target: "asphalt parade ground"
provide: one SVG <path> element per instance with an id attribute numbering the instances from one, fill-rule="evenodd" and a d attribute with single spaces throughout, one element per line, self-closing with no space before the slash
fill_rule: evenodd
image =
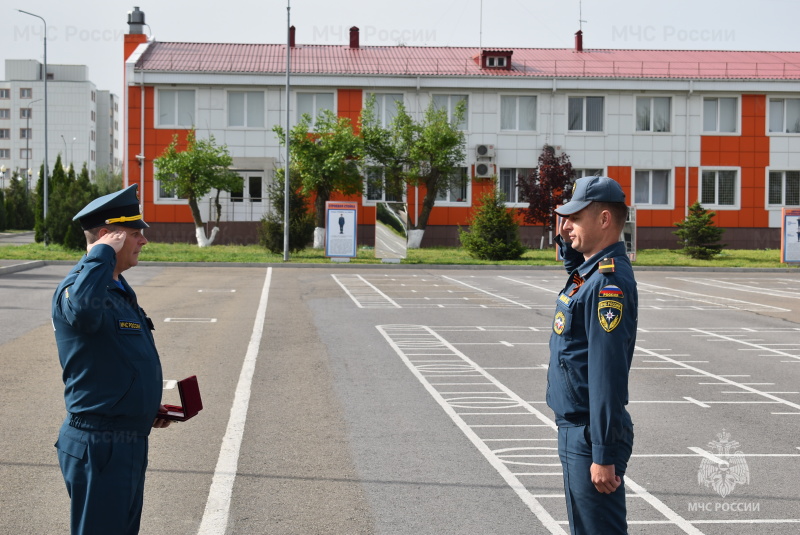
<path id="1" fill-rule="evenodd" d="M 141 265 L 125 273 L 152 320 L 166 379 L 198 376 L 205 409 L 194 419 L 151 433 L 142 534 L 527 534 L 568 533 L 553 415 L 544 402 L 548 348 L 557 293 L 567 278 L 562 269 L 448 269 L 335 265 L 318 267 L 213 267 Z M 631 534 L 794 534 L 799 533 L 798 484 L 800 473 L 800 271 L 668 271 L 636 269 L 640 300 L 638 341 L 630 378 L 630 408 L 635 426 L 635 445 L 626 480 Z M 60 534 L 68 532 L 68 499 L 53 446 L 64 415 L 63 388 L 49 315 L 52 292 L 70 265 L 38 265 L 0 277 L 0 534 Z M 165 401 L 174 403 L 175 390 L 166 390 Z"/>

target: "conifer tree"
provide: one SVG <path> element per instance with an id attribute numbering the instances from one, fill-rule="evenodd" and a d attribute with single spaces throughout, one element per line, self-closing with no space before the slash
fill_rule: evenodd
<path id="1" fill-rule="evenodd" d="M 503 194 L 494 187 L 480 198 L 479 205 L 473 217 L 468 231 L 459 228 L 459 237 L 462 245 L 469 254 L 475 258 L 486 260 L 511 260 L 518 259 L 526 249 L 519 239 L 519 227 L 514 217 L 514 210 L 508 210 L 505 206 Z"/>
<path id="2" fill-rule="evenodd" d="M 717 213 L 706 211 L 697 200 L 689 209 L 689 214 L 683 221 L 674 223 L 679 230 L 672 232 L 680 238 L 678 243 L 682 245 L 682 252 L 692 258 L 699 259 L 710 259 L 721 252 L 725 245 L 719 243 L 724 230 L 714 226 L 713 217 Z"/>

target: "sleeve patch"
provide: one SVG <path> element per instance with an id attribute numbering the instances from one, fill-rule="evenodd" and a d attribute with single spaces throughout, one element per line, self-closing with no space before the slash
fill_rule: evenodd
<path id="1" fill-rule="evenodd" d="M 608 297 L 622 299 L 624 296 L 623 292 L 618 286 L 614 285 L 606 285 L 600 290 L 599 295 L 600 298 L 606 298 Z"/>
<path id="2" fill-rule="evenodd" d="M 605 300 L 598 303 L 598 317 L 602 328 L 607 332 L 613 331 L 619 324 L 621 320 L 623 311 L 623 305 L 621 302 L 613 300 Z"/>

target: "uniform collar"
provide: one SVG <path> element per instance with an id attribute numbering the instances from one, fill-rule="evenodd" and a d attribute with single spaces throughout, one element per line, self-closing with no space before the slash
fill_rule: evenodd
<path id="1" fill-rule="evenodd" d="M 608 257 L 612 257 L 625 256 L 626 251 L 624 242 L 620 241 L 605 248 L 591 257 L 591 258 L 583 263 L 577 270 L 582 278 L 587 279 L 597 267 L 600 261 Z"/>

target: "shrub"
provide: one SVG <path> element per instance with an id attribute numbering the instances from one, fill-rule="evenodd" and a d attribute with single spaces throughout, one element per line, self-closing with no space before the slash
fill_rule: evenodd
<path id="1" fill-rule="evenodd" d="M 718 243 L 725 230 L 714 226 L 713 217 L 716 212 L 707 212 L 697 201 L 689 207 L 689 214 L 683 221 L 674 223 L 679 230 L 672 232 L 680 238 L 678 243 L 683 246 L 681 252 L 692 258 L 705 260 L 710 259 L 721 252 L 725 245 Z"/>
<path id="2" fill-rule="evenodd" d="M 472 257 L 485 260 L 514 260 L 520 258 L 526 249 L 519 239 L 519 226 L 514 217 L 514 211 L 505 208 L 503 194 L 498 192 L 496 187 L 492 187 L 491 192 L 484 195 L 479 200 L 480 204 L 473 217 L 468 231 L 459 228 L 459 238 L 462 245 Z"/>
<path id="3" fill-rule="evenodd" d="M 300 178 L 293 174 L 290 178 L 289 248 L 290 253 L 303 250 L 313 240 L 314 228 L 314 216 L 307 211 L 308 198 L 301 193 Z M 284 204 L 285 194 L 284 189 L 283 170 L 278 170 L 274 181 L 268 188 L 272 206 L 275 210 L 262 218 L 259 228 L 259 243 L 273 253 L 282 253 L 284 248 Z"/>

